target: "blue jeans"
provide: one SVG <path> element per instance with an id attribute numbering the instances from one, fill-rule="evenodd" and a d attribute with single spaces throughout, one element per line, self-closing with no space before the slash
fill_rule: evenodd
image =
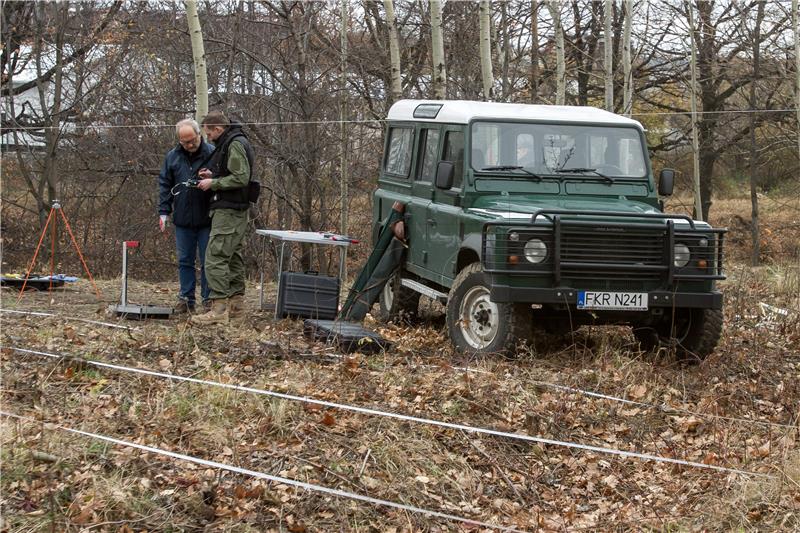
<path id="1" fill-rule="evenodd" d="M 205 275 L 204 265 L 206 249 L 209 241 L 210 227 L 196 229 L 187 227 L 175 226 L 176 246 L 178 259 L 180 288 L 179 298 L 186 301 L 190 306 L 195 304 L 196 271 L 195 269 L 196 259 L 199 251 L 201 282 L 201 296 L 203 301 L 208 300 L 209 296 L 209 289 Z"/>

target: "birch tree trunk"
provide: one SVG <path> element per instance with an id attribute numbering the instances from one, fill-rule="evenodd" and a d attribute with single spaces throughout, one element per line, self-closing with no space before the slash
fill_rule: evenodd
<path id="1" fill-rule="evenodd" d="M 624 12 L 625 19 L 624 24 L 622 56 L 623 70 L 623 112 L 626 116 L 630 116 L 632 112 L 633 85 L 631 57 L 631 29 L 633 14 L 633 0 L 623 0 Z"/>
<path id="2" fill-rule="evenodd" d="M 605 0 L 604 7 L 604 70 L 605 92 L 605 110 L 613 112 L 614 107 L 613 86 L 613 37 L 612 30 L 613 8 L 613 0 Z"/>
<path id="3" fill-rule="evenodd" d="M 507 101 L 512 90 L 510 78 L 510 68 L 511 48 L 509 27 L 508 6 L 508 2 L 500 2 L 502 35 L 502 68 L 502 101 Z"/>
<path id="4" fill-rule="evenodd" d="M 480 54 L 483 94 L 485 102 L 491 100 L 493 96 L 493 79 L 491 49 L 491 33 L 490 28 L 491 18 L 490 13 L 491 9 L 489 0 L 481 0 L 479 7 L 480 47 Z"/>
<path id="5" fill-rule="evenodd" d="M 208 113 L 208 88 L 206 64 L 202 31 L 197 8 L 197 0 L 186 0 L 185 2 L 194 64 L 196 93 L 196 107 L 195 118 L 199 123 Z"/>
<path id="6" fill-rule="evenodd" d="M 444 55 L 444 48 L 442 30 L 442 7 L 441 0 L 430 0 L 431 20 L 431 34 L 432 50 L 433 70 L 432 74 L 434 89 L 434 99 L 446 99 L 446 71 Z"/>
<path id="7" fill-rule="evenodd" d="M 393 0 L 383 0 L 384 6 L 386 13 L 388 36 L 389 42 L 391 70 L 391 92 L 392 102 L 399 100 L 402 96 L 402 87 L 400 58 L 399 39 Z"/>
<path id="8" fill-rule="evenodd" d="M 753 78 L 750 85 L 750 102 L 751 112 L 749 117 L 750 143 L 750 186 L 751 208 L 751 231 L 752 245 L 751 266 L 759 266 L 760 257 L 759 210 L 757 193 L 758 171 L 758 155 L 756 141 L 756 122 L 755 111 L 757 107 L 757 98 L 756 83 L 760 75 L 760 32 L 764 14 L 764 1 L 759 1 L 754 29 L 751 35 L 753 48 Z"/>
<path id="9" fill-rule="evenodd" d="M 531 103 L 538 103 L 539 95 L 539 50 L 538 27 L 538 12 L 539 4 L 538 0 L 533 0 L 531 14 L 531 67 L 529 84 L 530 86 L 530 99 Z"/>
<path id="10" fill-rule="evenodd" d="M 692 128 L 693 170 L 693 179 L 695 199 L 694 218 L 698 220 L 703 220 L 703 214 L 701 201 L 700 182 L 699 146 L 698 133 L 697 94 L 697 61 L 696 42 L 697 32 L 694 22 L 694 8 L 690 2 L 686 2 L 689 22 L 691 49 L 691 62 L 690 66 L 691 74 L 690 101 Z"/>
<path id="11" fill-rule="evenodd" d="M 566 81 L 565 56 L 565 51 L 563 30 L 561 22 L 561 4 L 560 0 L 548 0 L 546 4 L 550 13 L 553 23 L 555 38 L 557 68 L 556 73 L 556 94 L 555 105 L 565 105 Z"/>
<path id="12" fill-rule="evenodd" d="M 798 130 L 798 156 L 800 159 L 800 16 L 798 13 L 798 0 L 792 0 L 792 19 L 795 49 L 796 79 L 795 95 L 796 99 L 796 107 Z"/>

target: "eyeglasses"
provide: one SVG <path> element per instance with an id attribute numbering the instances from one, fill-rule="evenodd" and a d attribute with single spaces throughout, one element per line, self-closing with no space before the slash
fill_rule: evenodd
<path id="1" fill-rule="evenodd" d="M 183 146 L 189 146 L 193 145 L 197 143 L 199 139 L 199 135 L 189 140 L 185 140 L 179 139 L 179 143 Z"/>

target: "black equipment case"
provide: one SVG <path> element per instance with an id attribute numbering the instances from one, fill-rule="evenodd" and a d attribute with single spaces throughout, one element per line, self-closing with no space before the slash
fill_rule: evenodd
<path id="1" fill-rule="evenodd" d="M 280 287 L 277 302 L 277 317 L 282 318 L 290 316 L 320 319 L 334 319 L 338 312 L 338 308 L 340 287 L 338 278 L 310 273 L 281 272 Z"/>

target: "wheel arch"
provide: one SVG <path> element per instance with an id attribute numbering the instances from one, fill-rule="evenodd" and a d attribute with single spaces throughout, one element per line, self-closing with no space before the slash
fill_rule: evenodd
<path id="1" fill-rule="evenodd" d="M 480 254 L 478 250 L 471 247 L 462 247 L 459 251 L 456 261 L 455 270 L 456 275 L 462 271 L 465 268 L 471 264 L 480 261 Z"/>

